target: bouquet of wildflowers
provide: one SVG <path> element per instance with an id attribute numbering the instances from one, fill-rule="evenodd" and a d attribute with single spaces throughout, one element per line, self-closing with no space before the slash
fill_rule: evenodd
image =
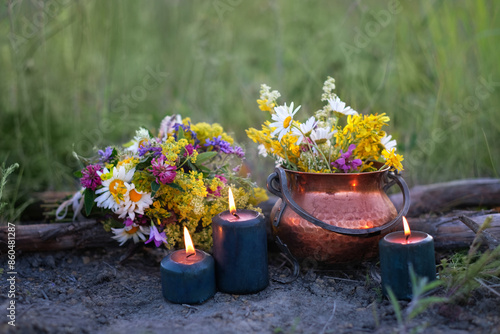
<path id="1" fill-rule="evenodd" d="M 390 120 L 386 113 L 379 114 L 361 115 L 341 101 L 333 91 L 335 87 L 335 80 L 329 76 L 324 85 L 321 100 L 326 102 L 326 105 L 303 123 L 295 119 L 296 113 L 300 110 L 301 106 L 294 108 L 294 103 L 278 105 L 277 100 L 280 96 L 279 92 L 266 85 L 261 85 L 260 97 L 257 101 L 261 110 L 270 112 L 273 122 L 267 121 L 262 125 L 262 130 L 251 128 L 246 131 L 248 136 L 255 142 L 259 142 L 259 153 L 264 156 L 271 155 L 277 163 L 290 170 L 305 172 L 340 173 L 367 172 L 385 168 L 389 168 L 401 171 L 403 157 L 396 153 L 396 141 L 382 129 Z"/>
<path id="2" fill-rule="evenodd" d="M 89 216 L 90 212 L 104 213 L 104 227 L 114 233 L 114 238 L 122 245 L 131 238 L 135 242 L 153 242 L 157 247 L 164 245 L 168 248 L 178 246 L 182 239 L 182 227 L 186 226 L 193 237 L 193 243 L 202 248 L 208 249 L 212 246 L 211 227 L 211 220 L 214 215 L 228 209 L 227 193 L 230 186 L 233 190 L 238 207 L 255 209 L 255 205 L 268 198 L 264 189 L 258 188 L 247 178 L 238 175 L 245 153 L 223 129 L 219 124 L 198 123 L 193 125 L 189 118 L 183 119 L 179 116 L 168 116 L 162 122 L 157 136 L 153 136 L 149 131 L 141 127 L 130 142 L 122 147 L 108 147 L 98 151 L 98 157 L 92 162 L 86 161 L 86 165 L 78 174 L 83 190 L 77 194 L 76 200 Z"/>

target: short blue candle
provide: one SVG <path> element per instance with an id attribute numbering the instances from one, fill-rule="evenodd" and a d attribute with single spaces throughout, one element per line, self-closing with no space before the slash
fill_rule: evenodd
<path id="1" fill-rule="evenodd" d="M 215 261 L 217 287 L 222 292 L 237 294 L 245 294 L 254 293 L 262 290 L 269 285 L 268 266 L 267 241 L 266 226 L 264 216 L 255 211 L 247 210 L 237 210 L 235 216 L 228 211 L 223 212 L 215 216 L 212 221 L 213 239 L 213 254 Z"/>
<path id="2" fill-rule="evenodd" d="M 198 304 L 203 302 L 212 297 L 216 293 L 215 277 L 214 260 L 212 256 L 200 250 L 196 250 L 196 254 L 188 255 L 185 250 L 178 250 L 166 256 L 161 262 L 161 274 L 162 290 L 164 298 L 172 303 L 185 304 Z"/>
<path id="3" fill-rule="evenodd" d="M 436 279 L 436 270 L 435 263 L 434 242 L 432 237 L 426 233 L 422 232 L 412 232 L 407 239 L 403 231 L 398 231 L 389 234 L 380 240 L 379 246 L 382 286 L 384 294 L 388 296 L 387 290 L 388 286 L 394 293 L 397 299 L 404 300 L 410 300 L 412 297 L 412 285 L 410 273 L 410 267 L 412 267 L 415 274 L 420 278 L 427 277 L 430 282 Z"/>

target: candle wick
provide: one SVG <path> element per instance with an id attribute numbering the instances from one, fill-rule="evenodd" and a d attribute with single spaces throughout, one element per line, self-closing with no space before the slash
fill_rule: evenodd
<path id="1" fill-rule="evenodd" d="M 239 219 L 240 218 L 238 214 L 235 212 L 231 214 L 233 215 L 233 216 Z"/>
<path id="2" fill-rule="evenodd" d="M 408 240 L 411 234 L 407 234 L 409 235 L 406 235 L 406 243 L 408 243 Z"/>
<path id="3" fill-rule="evenodd" d="M 186 256 L 188 258 L 196 254 L 197 253 L 191 253 Z"/>

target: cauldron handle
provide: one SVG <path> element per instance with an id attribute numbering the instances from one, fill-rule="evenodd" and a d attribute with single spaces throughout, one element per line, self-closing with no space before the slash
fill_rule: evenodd
<path id="1" fill-rule="evenodd" d="M 365 237 L 377 235 L 383 231 L 392 227 L 408 212 L 410 205 L 410 196 L 408 186 L 402 177 L 397 172 L 389 171 L 387 177 L 390 181 L 384 189 L 385 190 L 395 183 L 400 187 L 403 195 L 403 207 L 395 218 L 389 222 L 381 226 L 367 229 L 352 229 L 335 226 L 324 222 L 311 215 L 301 208 L 293 199 L 288 186 L 285 170 L 281 167 L 277 167 L 273 173 L 268 176 L 267 183 L 267 187 L 269 191 L 283 200 L 283 206 L 286 205 L 290 206 L 294 212 L 311 223 L 326 230 L 337 233 L 347 235 Z M 279 212 L 279 216 L 280 216 L 284 208 Z M 279 217 L 277 223 L 279 224 Z"/>

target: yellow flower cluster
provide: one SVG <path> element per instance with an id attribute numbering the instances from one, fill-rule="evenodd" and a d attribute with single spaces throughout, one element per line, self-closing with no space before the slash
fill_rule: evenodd
<path id="1" fill-rule="evenodd" d="M 162 152 L 166 159 L 165 160 L 169 165 L 174 166 L 175 166 L 177 162 L 178 156 L 182 149 L 183 148 L 188 145 L 188 141 L 185 139 L 181 139 L 177 142 L 174 137 L 170 137 L 161 145 L 162 149 Z"/>
<path id="2" fill-rule="evenodd" d="M 329 77 L 324 84 L 321 100 L 328 102 L 311 117 L 302 123 L 294 118 L 301 105 L 294 109 L 294 103 L 278 105 L 276 101 L 280 94 L 265 84 L 261 85 L 260 97 L 257 101 L 259 109 L 270 112 L 273 123 L 266 121 L 262 126 L 262 130 L 251 128 L 246 130 L 248 137 L 259 144 L 259 153 L 264 156 L 271 155 L 277 163 L 288 169 L 306 172 L 327 173 L 337 172 L 342 173 L 365 172 L 377 170 L 381 163 L 402 171 L 401 161 L 403 157 L 394 153 L 397 142 L 385 133 L 383 127 L 388 125 L 390 119 L 385 113 L 364 115 L 360 114 L 345 103 L 333 92 L 336 87 L 335 78 Z M 393 153 L 382 154 L 383 150 L 390 151 Z"/>
<path id="3" fill-rule="evenodd" d="M 267 111 L 271 112 L 275 106 L 276 106 L 274 102 L 270 102 L 266 99 L 260 100 L 262 99 L 258 99 L 257 102 L 259 106 L 260 110 L 265 111 Z"/>
<path id="4" fill-rule="evenodd" d="M 247 136 L 255 142 L 263 145 L 265 149 L 268 153 L 272 155 L 276 158 L 287 160 L 296 165 L 299 161 L 301 153 L 300 150 L 300 146 L 296 145 L 296 139 L 291 134 L 287 134 L 283 137 L 281 142 L 274 139 L 271 134 L 273 128 L 270 127 L 270 122 L 266 121 L 262 126 L 262 130 L 258 130 L 254 128 L 247 129 L 246 132 Z"/>
<path id="5" fill-rule="evenodd" d="M 380 157 L 382 148 L 381 145 L 381 139 L 386 133 L 382 129 L 383 126 L 387 125 L 390 120 L 390 118 L 384 114 L 366 115 L 349 115 L 347 118 L 347 125 L 340 131 L 338 131 L 335 135 L 337 142 L 337 147 L 346 150 L 350 144 L 355 144 L 356 148 L 353 153 L 354 157 L 364 160 L 368 160 L 377 161 Z"/>
<path id="6" fill-rule="evenodd" d="M 148 216 L 153 217 L 165 224 L 165 231 L 169 241 L 168 248 L 183 243 L 183 236 L 181 225 L 187 227 L 191 234 L 194 244 L 203 249 L 208 249 L 212 246 L 211 225 L 212 217 L 228 209 L 228 186 L 217 178 L 212 179 L 205 184 L 202 173 L 191 172 L 178 174 L 175 181 L 184 191 L 170 187 L 161 187 L 156 195 L 156 199 L 152 206 L 145 211 Z M 256 187 L 253 192 L 245 188 L 232 185 L 232 189 L 234 194 L 237 207 L 246 208 L 261 211 L 253 206 L 267 199 L 266 190 Z M 207 186 L 214 191 L 218 186 L 222 187 L 220 196 L 210 196 L 207 191 Z"/>
<path id="7" fill-rule="evenodd" d="M 201 123 L 191 124 L 191 128 L 197 135 L 197 137 L 201 144 L 204 144 L 206 141 L 206 139 L 211 139 L 215 137 L 221 136 L 221 140 L 222 139 L 228 142 L 232 145 L 234 143 L 234 139 L 226 133 L 224 132 L 222 127 L 220 124 L 216 123 L 211 124 L 203 122 L 199 122 Z M 185 125 L 189 125 L 191 119 L 187 118 L 183 121 Z"/>
<path id="8" fill-rule="evenodd" d="M 385 148 L 382 152 L 382 154 L 386 160 L 385 164 L 393 169 L 395 169 L 399 171 L 403 170 L 403 167 L 401 163 L 404 159 L 401 155 L 395 153 L 395 149 L 388 151 Z"/>

